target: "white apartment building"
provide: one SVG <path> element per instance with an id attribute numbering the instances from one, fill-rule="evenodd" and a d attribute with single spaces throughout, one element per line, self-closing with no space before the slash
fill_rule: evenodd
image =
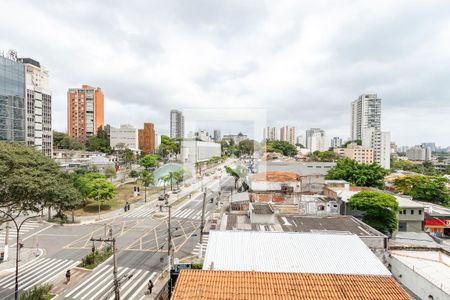
<path id="1" fill-rule="evenodd" d="M 319 128 L 311 128 L 308 130 L 306 130 L 306 147 L 311 151 L 309 152 L 320 151 L 325 151 L 329 149 L 330 147 L 330 140 L 326 137 L 325 132 L 325 131 Z"/>
<path id="2" fill-rule="evenodd" d="M 211 141 L 211 138 L 209 134 L 206 130 L 200 130 L 196 132 L 195 133 L 195 138 L 197 138 L 201 140 L 201 141 L 205 141 L 207 142 Z"/>
<path id="3" fill-rule="evenodd" d="M 25 66 L 26 104 L 26 139 L 27 145 L 35 147 L 38 150 L 43 152 L 46 156 L 51 157 L 52 155 L 53 142 L 52 133 L 52 93 L 49 84 L 49 77 L 47 69 L 41 66 L 39 62 L 29 58 L 20 58 L 19 61 Z"/>
<path id="4" fill-rule="evenodd" d="M 362 140 L 363 132 L 363 128 L 374 128 L 380 130 L 381 128 L 381 98 L 377 98 L 377 94 L 362 94 L 351 104 L 352 110 L 352 121 L 351 136 L 352 140 Z"/>
<path id="5" fill-rule="evenodd" d="M 289 135 L 289 128 L 288 126 L 284 126 L 280 128 L 280 140 L 283 141 L 288 141 Z"/>
<path id="6" fill-rule="evenodd" d="M 381 98 L 377 98 L 377 94 L 362 94 L 351 104 L 352 110 L 352 115 L 351 134 L 352 140 L 361 140 L 364 147 L 374 149 L 374 161 L 386 169 L 390 169 L 390 132 L 381 132 Z"/>
<path id="7" fill-rule="evenodd" d="M 331 140 L 331 148 L 340 148 L 343 144 L 343 140 L 339 137 L 333 137 Z"/>
<path id="8" fill-rule="evenodd" d="M 278 140 L 278 137 L 276 127 L 265 127 L 263 133 L 263 137 L 264 141 L 269 140 L 269 141 L 273 141 Z"/>
<path id="9" fill-rule="evenodd" d="M 372 148 L 368 148 L 358 145 L 355 143 L 351 143 L 347 145 L 347 148 L 334 148 L 334 152 L 343 157 L 352 159 L 360 163 L 367 164 L 372 164 L 374 161 L 374 152 Z"/>
<path id="10" fill-rule="evenodd" d="M 110 127 L 110 145 L 113 149 L 118 148 L 138 149 L 138 129 L 128 124 L 123 124 L 118 128 Z"/>
<path id="11" fill-rule="evenodd" d="M 296 129 L 295 127 L 291 127 L 289 128 L 288 137 L 288 142 L 293 145 L 297 144 L 296 143 Z"/>
<path id="12" fill-rule="evenodd" d="M 297 135 L 296 144 L 303 145 L 304 147 L 306 146 L 305 143 L 305 137 L 303 135 L 299 135 L 298 137 Z"/>
<path id="13" fill-rule="evenodd" d="M 423 145 L 418 145 L 408 149 L 406 152 L 406 155 L 409 160 L 416 161 L 430 161 L 431 159 L 431 152 L 432 152 L 430 147 L 422 146 Z"/>
<path id="14" fill-rule="evenodd" d="M 181 159 L 184 164 L 189 164 L 193 165 L 197 162 L 206 161 L 213 157 L 221 157 L 221 146 L 219 143 L 188 140 L 182 142 L 181 147 Z"/>
<path id="15" fill-rule="evenodd" d="M 171 110 L 170 113 L 170 137 L 173 138 L 184 138 L 184 117 L 182 112 L 178 110 Z"/>

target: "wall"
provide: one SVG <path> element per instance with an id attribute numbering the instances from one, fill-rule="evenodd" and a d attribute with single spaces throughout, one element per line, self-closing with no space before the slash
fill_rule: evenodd
<path id="1" fill-rule="evenodd" d="M 422 276 L 404 264 L 393 256 L 392 256 L 387 259 L 391 267 L 390 269 L 395 279 L 403 285 L 421 299 L 429 299 L 430 294 L 433 298 L 433 300 L 445 300 L 450 298 L 450 294 L 445 293 L 445 292 Z"/>

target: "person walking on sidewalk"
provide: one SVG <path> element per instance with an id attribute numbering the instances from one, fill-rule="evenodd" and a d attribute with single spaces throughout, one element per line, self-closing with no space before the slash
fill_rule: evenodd
<path id="1" fill-rule="evenodd" d="M 154 285 L 151 279 L 150 279 L 147 286 L 148 288 L 149 294 L 153 293 L 152 292 L 152 288 L 153 290 Z"/>
<path id="2" fill-rule="evenodd" d="M 66 271 L 66 283 L 67 285 L 70 281 L 71 273 L 70 269 Z"/>

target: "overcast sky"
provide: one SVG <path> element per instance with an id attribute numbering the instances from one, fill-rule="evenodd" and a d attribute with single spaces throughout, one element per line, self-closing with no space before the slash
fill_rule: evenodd
<path id="1" fill-rule="evenodd" d="M 0 1 L 0 50 L 15 49 L 20 57 L 32 57 L 49 69 L 54 107 L 53 111 L 54 129 L 66 131 L 66 92 L 69 87 L 77 87 L 84 83 L 101 87 L 105 95 L 105 122 L 115 126 L 126 122 L 140 127 L 144 121 L 154 122 L 159 134 L 168 134 L 170 109 L 204 108 L 251 108 L 266 109 L 268 125 L 292 125 L 301 135 L 308 127 L 319 127 L 327 131 L 327 136 L 350 136 L 350 102 L 362 93 L 375 92 L 382 98 L 382 130 L 391 131 L 392 138 L 400 146 L 432 141 L 444 146 L 450 146 L 450 4 L 449 0 L 397 1 L 260 1 L 191 0 L 167 1 L 61 1 L 25 1 Z M 242 128 L 230 126 L 231 122 L 218 120 L 210 128 L 222 128 L 222 134 L 240 132 Z"/>

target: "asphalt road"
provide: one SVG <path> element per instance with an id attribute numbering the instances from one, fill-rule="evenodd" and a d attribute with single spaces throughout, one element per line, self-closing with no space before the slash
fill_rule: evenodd
<path id="1" fill-rule="evenodd" d="M 93 245 L 90 239 L 103 237 L 107 236 L 110 229 L 116 240 L 118 274 L 121 285 L 121 293 L 122 299 L 143 299 L 147 281 L 156 278 L 168 265 L 167 252 L 168 218 L 167 207 L 160 211 L 158 200 L 147 203 L 125 214 L 112 219 L 92 224 L 80 225 L 51 225 L 44 223 L 30 223 L 22 239 L 26 247 L 34 248 L 38 247 L 45 249 L 45 254 L 38 259 L 20 266 L 19 270 L 20 276 L 19 286 L 20 290 L 26 290 L 43 283 L 59 283 L 64 277 L 65 271 L 78 265 L 83 257 L 89 253 Z M 170 220 L 173 240 L 174 256 L 179 258 L 197 254 L 203 201 L 203 194 L 197 192 L 196 196 L 172 208 Z M 59 299 L 104 299 L 113 298 L 112 287 L 113 279 L 112 258 L 92 271 L 84 275 L 77 284 L 64 286 L 58 290 Z M 14 274 L 5 275 L 3 271 L 0 276 L 0 299 L 13 299 L 14 285 Z M 207 220 L 217 208 L 216 201 L 210 203 L 209 198 L 213 195 L 211 191 L 219 191 L 219 180 L 211 177 L 205 185 L 208 191 L 208 195 L 205 207 L 205 219 Z M 227 181 L 231 182 L 233 178 L 223 176 L 221 182 Z M 102 247 L 106 244 L 96 242 L 95 247 Z"/>

